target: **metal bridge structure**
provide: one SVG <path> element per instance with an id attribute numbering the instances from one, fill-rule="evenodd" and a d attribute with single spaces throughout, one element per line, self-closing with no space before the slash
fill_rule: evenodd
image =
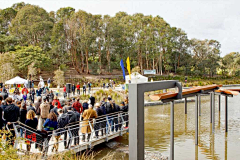
<path id="1" fill-rule="evenodd" d="M 16 137 L 14 145 L 14 148 L 18 150 L 19 154 L 27 154 L 25 153 L 32 154 L 37 153 L 42 154 L 45 158 L 50 155 L 53 155 L 57 153 L 65 152 L 70 150 L 76 153 L 89 149 L 99 144 L 103 143 L 120 136 L 128 132 L 128 113 L 120 111 L 114 113 L 101 116 L 95 119 L 90 119 L 68 124 L 66 127 L 58 129 L 48 133 L 39 131 L 29 127 L 24 124 L 17 122 L 13 123 L 13 127 Z M 90 131 L 86 134 L 83 134 L 81 131 L 83 127 L 87 127 Z M 31 146 L 27 151 L 27 144 Z M 96 136 L 98 132 L 99 136 Z M 77 143 L 73 142 L 76 141 Z"/>

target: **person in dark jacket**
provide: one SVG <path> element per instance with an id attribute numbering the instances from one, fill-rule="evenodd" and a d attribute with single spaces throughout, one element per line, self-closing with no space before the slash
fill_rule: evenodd
<path id="1" fill-rule="evenodd" d="M 33 110 L 36 114 L 36 111 L 34 107 L 33 108 L 33 104 L 32 101 L 28 101 L 27 112 L 30 110 Z"/>
<path id="2" fill-rule="evenodd" d="M 9 97 L 6 99 L 7 105 L 7 106 L 4 111 L 4 119 L 5 119 L 9 129 L 11 133 L 9 137 L 8 135 L 6 141 L 10 142 L 10 145 L 13 145 L 14 144 L 14 140 L 15 134 L 12 122 L 16 122 L 18 120 L 19 116 L 19 107 L 18 107 L 13 104 L 12 103 L 12 99 L 13 98 Z"/>
<path id="3" fill-rule="evenodd" d="M 106 124 L 106 129 L 108 134 L 110 129 L 108 129 L 108 124 L 110 124 L 111 129 L 112 133 L 114 130 L 113 121 L 113 117 L 110 115 L 109 117 L 108 114 L 114 113 L 113 112 L 113 110 L 112 101 L 108 99 L 106 105 L 106 109 L 107 119 L 109 123 Z"/>
<path id="4" fill-rule="evenodd" d="M 58 111 L 57 113 L 58 109 L 58 102 L 55 102 L 54 108 L 50 110 L 50 112 L 54 112 L 58 118 Z"/>
<path id="5" fill-rule="evenodd" d="M 63 112 L 63 113 L 67 113 L 68 107 L 71 107 L 71 103 L 70 105 L 71 100 L 70 99 L 68 100 L 67 101 L 64 107 L 62 108 Z"/>
<path id="6" fill-rule="evenodd" d="M 36 117 L 35 119 L 35 112 L 33 110 L 29 110 L 27 113 L 27 118 L 25 122 L 26 125 L 36 130 L 37 129 L 38 121 Z M 31 148 L 31 142 L 33 140 L 32 137 L 32 136 L 34 133 L 30 131 L 27 130 L 26 133 L 26 138 L 30 140 L 31 140 L 31 141 L 28 141 L 27 146 L 27 151 L 29 152 Z"/>
<path id="7" fill-rule="evenodd" d="M 115 103 L 115 100 L 112 100 L 112 103 L 113 113 L 118 112 L 120 111 L 120 107 Z M 118 131 L 118 120 L 119 122 L 118 118 L 118 114 L 116 113 L 113 117 L 113 122 L 115 125 L 115 130 Z"/>
<path id="8" fill-rule="evenodd" d="M 26 120 L 27 111 L 26 104 L 27 103 L 23 102 L 22 101 L 21 106 L 19 117 L 19 121 L 24 124 L 25 124 Z M 23 139 L 23 131 L 21 127 L 20 130 L 20 135 Z"/>
<path id="9" fill-rule="evenodd" d="M 72 86 L 72 91 L 74 96 L 75 94 L 76 87 L 74 83 Z"/>
<path id="10" fill-rule="evenodd" d="M 126 123 L 126 127 L 128 127 L 128 103 L 126 106 L 124 102 L 121 102 L 120 106 L 120 110 L 124 112 L 123 117 L 123 118 Z"/>
<path id="11" fill-rule="evenodd" d="M 36 112 L 36 115 L 39 122 L 39 120 L 41 111 L 40 106 L 42 101 L 41 97 L 37 97 L 37 102 L 35 103 L 34 104 Z"/>
<path id="12" fill-rule="evenodd" d="M 34 103 L 35 91 L 35 89 L 33 88 L 31 88 L 30 93 L 30 98 L 33 103 Z"/>
<path id="13" fill-rule="evenodd" d="M 41 97 L 42 91 L 42 90 L 39 86 L 38 89 L 36 91 L 36 95 L 37 97 Z"/>
<path id="14" fill-rule="evenodd" d="M 82 108 L 83 106 L 83 110 L 82 114 L 83 113 L 85 109 L 86 111 L 88 108 L 88 104 L 87 100 L 84 100 L 83 103 Z"/>
<path id="15" fill-rule="evenodd" d="M 58 146 L 59 146 L 58 142 L 60 137 L 61 137 L 62 134 L 64 134 L 64 146 L 66 150 L 67 148 L 67 130 L 64 129 L 64 128 L 69 122 L 69 116 L 66 114 L 64 114 L 62 109 L 58 109 L 58 113 L 59 115 L 57 120 L 58 124 L 58 125 L 55 136 L 55 143 L 52 150 L 54 151 L 54 148 L 56 153 L 58 150 Z"/>
<path id="16" fill-rule="evenodd" d="M 96 118 L 96 121 L 94 127 L 96 137 L 98 138 L 99 134 L 98 136 L 99 131 L 102 131 L 102 135 L 106 134 L 105 133 L 105 126 L 107 125 L 103 126 L 103 130 L 102 127 L 102 122 L 101 121 L 105 120 L 100 117 L 101 116 L 103 115 L 102 109 L 101 111 L 100 104 L 98 103 L 95 104 L 97 115 L 99 117 L 101 118 L 99 119 L 100 118 Z"/>
<path id="17" fill-rule="evenodd" d="M 3 126 L 3 121 L 2 116 L 3 110 L 1 106 L 0 108 L 0 130 L 1 130 Z M 0 94 L 0 106 L 2 104 L 3 98 Z"/>
<path id="18" fill-rule="evenodd" d="M 69 122 L 68 126 L 72 135 L 74 138 L 74 145 L 79 145 L 79 123 L 76 121 L 78 121 L 77 116 L 74 112 L 73 110 L 72 112 L 72 107 L 68 107 L 68 111 L 67 115 L 69 116 Z M 71 144 L 69 143 L 71 142 L 69 139 L 68 145 L 67 149 Z"/>
<path id="19" fill-rule="evenodd" d="M 93 107 L 95 103 L 95 97 L 92 96 L 94 95 L 90 95 L 90 99 L 89 97 L 90 103 Z"/>

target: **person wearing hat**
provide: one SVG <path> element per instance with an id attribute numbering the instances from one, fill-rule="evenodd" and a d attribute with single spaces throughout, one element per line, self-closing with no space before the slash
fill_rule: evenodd
<path id="1" fill-rule="evenodd" d="M 106 124 L 105 126 L 102 126 L 101 120 L 100 119 L 99 121 L 97 117 L 96 122 L 94 126 L 95 134 L 98 139 L 99 134 L 98 136 L 99 131 L 102 131 L 102 135 L 104 135 L 105 131 L 104 133 L 105 129 Z M 102 109 L 101 111 L 100 107 L 100 104 L 98 103 L 95 104 L 97 115 L 99 117 L 103 115 Z M 105 128 L 103 130 L 100 128 Z"/>
<path id="2" fill-rule="evenodd" d="M 43 102 L 40 106 L 39 109 L 40 107 L 40 116 L 41 118 L 39 126 L 40 126 L 40 131 L 42 128 L 42 124 L 44 124 L 44 123 L 48 117 L 49 112 L 50 108 L 50 106 L 47 102 L 47 98 L 45 97 L 43 97 Z"/>

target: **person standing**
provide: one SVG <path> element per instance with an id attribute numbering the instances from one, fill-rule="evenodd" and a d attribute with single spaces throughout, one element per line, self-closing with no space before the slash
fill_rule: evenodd
<path id="1" fill-rule="evenodd" d="M 35 112 L 32 110 L 31 110 L 27 112 L 27 117 L 25 123 L 26 125 L 34 129 L 37 129 L 38 121 L 36 117 L 35 119 Z M 27 151 L 29 152 L 31 148 L 31 145 L 32 138 L 30 138 L 31 141 L 28 142 L 27 147 Z M 26 132 L 26 136 L 27 140 L 29 135 L 31 137 L 32 134 L 33 133 L 27 130 Z"/>
<path id="2" fill-rule="evenodd" d="M 64 135 L 64 146 L 66 150 L 67 148 L 67 131 L 64 129 L 65 127 L 69 122 L 69 118 L 67 114 L 64 114 L 62 109 L 58 109 L 58 113 L 59 115 L 57 120 L 58 124 L 58 125 L 55 137 L 55 143 L 53 147 L 53 151 L 55 148 L 55 152 L 59 151 L 58 150 L 59 142 L 58 144 L 59 139 L 63 133 Z"/>
<path id="3" fill-rule="evenodd" d="M 104 129 L 105 131 L 104 127 L 102 130 L 101 127 L 102 129 L 101 125 L 102 127 L 101 122 L 102 124 L 101 120 L 96 119 L 96 122 L 94 126 L 95 134 L 98 139 L 99 134 L 98 136 L 99 131 L 102 131 L 102 136 L 104 133 Z M 96 108 L 97 116 L 99 117 L 103 115 L 103 113 L 100 107 L 100 104 L 98 103 L 97 102 L 95 106 Z"/>
<path id="4" fill-rule="evenodd" d="M 72 104 L 72 106 L 77 112 L 81 114 L 83 112 L 83 108 L 80 102 L 79 103 L 79 98 L 77 98 L 77 101 Z"/>
<path id="5" fill-rule="evenodd" d="M 49 77 L 47 81 L 48 87 L 49 89 L 50 87 L 51 81 Z"/>
<path id="6" fill-rule="evenodd" d="M 84 92 L 86 96 L 86 83 L 84 83 L 83 86 L 83 94 L 84 96 Z"/>
<path id="7" fill-rule="evenodd" d="M 88 82 L 88 86 L 89 90 L 88 88 L 88 94 L 90 94 L 91 90 L 91 84 L 92 83 Z"/>
<path id="8" fill-rule="evenodd" d="M 24 124 L 25 124 L 27 112 L 26 104 L 24 101 L 21 105 L 21 107 L 19 117 L 19 121 Z M 24 129 L 20 128 L 20 135 L 23 139 L 23 130 Z"/>
<path id="9" fill-rule="evenodd" d="M 32 101 L 28 101 L 27 104 L 28 105 L 27 108 L 27 113 L 29 110 L 33 110 L 36 114 L 36 110 L 33 106 L 33 105 Z"/>
<path id="10" fill-rule="evenodd" d="M 107 115 L 107 119 L 109 123 L 107 123 L 106 127 L 107 131 L 108 134 L 110 130 L 109 128 L 111 128 L 112 133 L 114 131 L 113 122 L 113 117 L 110 115 L 111 116 Z M 108 99 L 106 105 L 106 114 L 110 114 L 113 113 L 112 101 Z M 109 124 L 110 126 L 107 125 Z"/>
<path id="11" fill-rule="evenodd" d="M 77 94 L 80 95 L 80 84 L 78 83 L 76 87 L 77 91 Z"/>
<path id="12" fill-rule="evenodd" d="M 42 101 L 41 97 L 38 97 L 37 100 L 36 104 L 35 102 L 34 104 L 36 112 L 36 116 L 39 122 L 40 115 L 41 113 L 40 104 L 41 106 L 41 101 Z"/>
<path id="13" fill-rule="evenodd" d="M 58 104 L 58 108 L 62 108 L 57 96 L 55 96 L 53 101 L 52 102 L 53 107 L 54 106 L 56 101 Z"/>
<path id="14" fill-rule="evenodd" d="M 76 87 L 74 83 L 72 86 L 73 97 L 75 94 Z"/>
<path id="15" fill-rule="evenodd" d="M 15 134 L 12 122 L 17 122 L 17 121 L 19 117 L 19 112 L 20 114 L 19 109 L 20 111 L 19 107 L 15 106 L 12 102 L 13 102 L 11 97 L 6 98 L 7 106 L 4 111 L 4 119 L 5 119 L 9 129 L 10 129 L 11 134 L 7 136 L 7 142 L 9 142 L 13 147 Z"/>
<path id="16" fill-rule="evenodd" d="M 83 122 L 83 128 L 82 126 L 81 131 L 83 135 L 83 142 L 85 142 L 86 135 L 84 134 L 87 134 L 87 141 L 89 141 L 91 134 L 91 130 L 89 125 L 89 121 L 91 122 L 90 124 L 91 126 L 93 122 L 92 120 L 93 118 L 97 118 L 98 116 L 97 117 L 97 113 L 94 109 L 93 111 L 93 107 L 90 103 L 89 108 L 90 109 L 85 110 L 82 116 L 84 121 Z"/>
<path id="17" fill-rule="evenodd" d="M 40 131 L 42 128 L 42 124 L 44 124 L 44 122 L 45 122 L 47 118 L 49 113 L 50 107 L 49 103 L 47 103 L 47 100 L 45 96 L 43 99 L 43 102 L 40 106 L 40 114 L 41 118 L 40 125 Z"/>
<path id="18" fill-rule="evenodd" d="M 58 118 L 58 111 L 57 113 L 58 109 L 58 103 L 56 102 L 55 101 L 54 108 L 50 110 L 50 112 L 54 112 Z"/>
<path id="19" fill-rule="evenodd" d="M 33 103 L 34 103 L 35 90 L 34 88 L 31 88 L 30 93 L 30 98 Z"/>
<path id="20" fill-rule="evenodd" d="M 37 97 L 41 97 L 42 91 L 42 90 L 39 86 L 38 89 L 36 91 L 36 95 Z"/>
<path id="21" fill-rule="evenodd" d="M 90 103 L 93 107 L 95 103 L 95 98 L 91 93 L 90 95 L 90 99 L 89 97 Z"/>
<path id="22" fill-rule="evenodd" d="M 68 124 L 70 131 L 70 132 L 74 138 L 74 145 L 79 145 L 79 123 L 75 123 L 78 121 L 77 116 L 72 109 L 72 107 L 68 107 L 67 110 L 68 110 L 67 114 L 69 118 L 69 123 L 68 121 L 69 125 Z M 70 142 L 71 142 L 69 138 L 68 146 L 67 148 L 71 145 Z"/>
<path id="23" fill-rule="evenodd" d="M 26 91 L 27 95 L 29 93 L 28 89 L 24 86 L 24 88 L 22 89 L 22 93 L 23 95 Z"/>
<path id="24" fill-rule="evenodd" d="M 67 97 L 66 86 L 64 86 L 63 89 L 63 93 L 64 99 Z"/>

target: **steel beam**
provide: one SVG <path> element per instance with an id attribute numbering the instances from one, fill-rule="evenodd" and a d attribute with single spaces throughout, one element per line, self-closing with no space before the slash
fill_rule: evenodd
<path id="1" fill-rule="evenodd" d="M 225 96 L 225 132 L 228 132 L 228 96 Z"/>
<path id="2" fill-rule="evenodd" d="M 174 101 L 172 101 L 171 104 L 171 124 L 170 129 L 171 127 L 170 132 L 170 138 L 171 136 L 170 143 L 170 160 L 174 160 Z"/>
<path id="3" fill-rule="evenodd" d="M 198 95 L 196 95 L 195 98 L 195 145 L 198 145 Z"/>
<path id="4" fill-rule="evenodd" d="M 187 98 L 188 97 L 184 98 L 185 110 L 185 114 L 187 114 Z"/>
<path id="5" fill-rule="evenodd" d="M 144 160 L 144 92 L 159 90 L 178 87 L 178 94 L 176 98 L 174 99 L 182 99 L 182 85 L 178 81 L 172 80 L 170 81 L 164 81 L 141 83 L 133 84 L 135 83 L 129 84 L 129 123 L 129 159 L 134 160 Z"/>

